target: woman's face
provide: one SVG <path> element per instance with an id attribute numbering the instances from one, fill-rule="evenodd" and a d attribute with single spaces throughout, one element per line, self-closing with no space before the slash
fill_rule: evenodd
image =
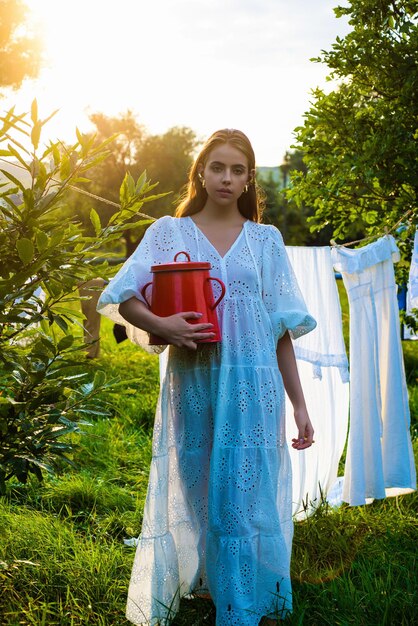
<path id="1" fill-rule="evenodd" d="M 238 199 L 244 191 L 245 185 L 249 182 L 250 176 L 248 161 L 245 154 L 227 142 L 218 146 L 211 151 L 204 166 L 202 166 L 199 172 L 205 180 L 207 193 L 209 197 L 215 204 L 222 205 L 236 204 Z"/>

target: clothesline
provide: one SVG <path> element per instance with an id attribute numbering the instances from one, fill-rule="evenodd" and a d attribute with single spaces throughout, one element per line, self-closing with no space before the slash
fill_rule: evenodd
<path id="1" fill-rule="evenodd" d="M 119 209 L 122 209 L 120 204 L 97 195 L 77 187 L 77 186 L 69 184 L 68 187 L 69 188 L 81 194 L 82 194 Z M 157 219 L 142 212 L 138 212 L 137 215 L 141 217 L 154 221 Z M 27 171 L 25 167 L 17 163 L 13 163 L 13 166 L 23 170 Z M 9 164 L 11 163 L 4 158 L 0 158 L 0 161 Z M 54 183 L 61 183 L 57 179 L 51 178 Z"/>
<path id="2" fill-rule="evenodd" d="M 413 213 L 413 209 L 409 209 L 408 211 L 404 213 L 398 221 L 389 229 L 386 225 L 384 232 L 380 232 L 360 239 L 345 243 L 337 244 L 334 239 L 331 239 L 330 242 L 332 246 L 337 248 L 340 247 L 347 247 L 365 241 L 372 240 L 391 233 L 412 213 Z"/>
<path id="3" fill-rule="evenodd" d="M 392 233 L 408 216 L 414 212 L 413 209 L 409 209 L 406 213 L 405 212 L 392 228 L 385 227 L 384 232 L 380 232 L 360 239 L 345 243 L 337 244 L 334 239 L 330 240 L 331 245 L 336 248 L 341 247 L 347 247 L 355 244 L 360 243 L 378 238 L 378 237 Z M 74 185 L 69 184 L 68 187 L 74 191 L 92 198 L 96 200 L 119 209 L 121 209 L 121 205 L 117 203 L 82 189 Z M 138 211 L 137 215 L 149 220 L 156 221 L 157 218 Z M 19 168 L 25 170 L 23 166 L 17 163 L 13 163 L 14 166 Z M 6 159 L 0 158 L 0 161 L 10 164 Z M 56 183 L 61 182 L 53 178 L 50 179 Z"/>
<path id="4" fill-rule="evenodd" d="M 88 196 L 97 200 L 115 207 L 120 209 L 121 205 L 112 201 L 108 200 L 90 192 L 81 189 L 73 185 L 69 185 L 68 187 L 77 192 Z M 156 218 L 141 212 L 137 212 L 138 216 L 155 221 Z M 55 182 L 60 182 L 53 179 L 51 179 Z"/>

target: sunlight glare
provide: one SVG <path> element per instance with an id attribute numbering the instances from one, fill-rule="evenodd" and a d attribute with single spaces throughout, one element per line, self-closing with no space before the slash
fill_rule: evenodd
<path id="1" fill-rule="evenodd" d="M 92 129 L 88 116 L 96 111 L 114 117 L 130 110 L 152 135 L 163 133 L 173 126 L 187 126 L 203 138 L 218 128 L 229 127 L 241 128 L 252 139 L 260 164 L 270 165 L 278 162 L 293 141 L 292 129 L 299 125 L 308 105 L 310 88 L 325 84 L 326 66 L 310 63 L 309 58 L 318 54 L 336 34 L 337 27 L 332 18 L 333 0 L 326 0 L 315 7 L 307 0 L 245 0 L 195 2 L 191 0 L 119 0 L 115 2 L 95 0 L 26 0 L 34 21 L 38 23 L 43 33 L 46 60 L 38 80 L 25 82 L 20 90 L 1 102 L 4 108 L 17 104 L 21 111 L 28 111 L 35 96 L 43 116 L 48 116 L 54 108 L 60 111 L 46 129 L 51 139 L 73 140 L 76 125 L 83 133 Z"/>
<path id="2" fill-rule="evenodd" d="M 40 23 L 45 49 L 46 62 L 39 78 L 31 88 L 37 95 L 45 114 L 56 108 L 60 109 L 55 125 L 63 133 L 73 132 L 76 125 L 86 124 L 86 114 L 97 111 L 110 115 L 116 115 L 130 109 L 151 121 L 154 127 L 164 126 L 164 120 L 159 121 L 155 106 L 146 108 L 140 93 L 152 90 L 155 101 L 160 102 L 165 95 L 164 81 L 161 77 L 166 65 L 166 51 L 162 42 L 164 27 L 150 28 L 157 18 L 152 9 L 151 3 L 139 3 L 135 0 L 122 0 L 117 3 L 97 0 L 73 0 L 71 4 L 62 0 L 45 0 L 39 2 L 27 1 L 34 20 Z"/>

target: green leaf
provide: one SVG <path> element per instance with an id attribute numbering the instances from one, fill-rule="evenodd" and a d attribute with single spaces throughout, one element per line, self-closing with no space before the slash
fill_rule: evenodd
<path id="1" fill-rule="evenodd" d="M 164 197 L 174 192 L 168 191 L 168 192 L 164 192 L 157 194 L 156 194 L 150 196 L 146 196 L 141 198 L 141 203 L 147 203 L 152 202 L 156 200 Z"/>
<path id="2" fill-rule="evenodd" d="M 129 172 L 127 179 L 127 184 L 129 198 L 135 195 L 135 183 L 133 178 Z"/>
<path id="3" fill-rule="evenodd" d="M 23 152 L 31 156 L 31 155 L 30 151 L 26 148 L 19 142 L 14 138 L 11 138 L 12 143 L 16 146 Z M 23 133 L 28 136 L 29 136 L 28 133 Z"/>
<path id="4" fill-rule="evenodd" d="M 16 149 L 10 144 L 8 144 L 8 148 L 12 156 L 14 156 L 26 170 L 31 171 L 31 165 L 27 163 Z"/>
<path id="5" fill-rule="evenodd" d="M 56 109 L 48 116 L 43 120 L 42 120 L 41 124 L 42 126 L 44 125 L 53 117 L 58 113 L 59 109 Z"/>
<path id="6" fill-rule="evenodd" d="M 59 150 L 57 144 L 53 144 L 52 147 L 52 153 L 55 167 L 56 167 L 60 164 L 61 158 Z"/>
<path id="7" fill-rule="evenodd" d="M 146 181 L 147 174 L 146 170 L 144 170 L 138 179 L 136 185 L 136 189 L 135 189 L 137 194 L 141 194 L 140 193 Z"/>
<path id="8" fill-rule="evenodd" d="M 31 142 L 35 149 L 35 150 L 38 148 L 39 144 L 42 126 L 40 122 L 38 122 L 34 124 L 34 125 L 31 132 Z"/>
<path id="9" fill-rule="evenodd" d="M 73 345 L 74 339 L 73 335 L 66 335 L 59 341 L 57 347 L 58 351 L 62 351 L 67 349 Z"/>
<path id="10" fill-rule="evenodd" d="M 105 383 L 106 379 L 106 375 L 104 371 L 103 370 L 99 370 L 95 372 L 94 381 L 94 388 L 100 387 Z"/>
<path id="11" fill-rule="evenodd" d="M 41 328 L 44 333 L 47 334 L 48 334 L 49 330 L 49 324 L 47 320 L 46 319 L 42 319 L 40 323 Z"/>
<path id="12" fill-rule="evenodd" d="M 129 202 L 130 195 L 129 190 L 129 180 L 130 178 L 132 182 L 132 176 L 128 173 L 126 173 L 121 186 L 119 196 L 120 200 L 120 204 L 123 206 Z"/>
<path id="13" fill-rule="evenodd" d="M 42 231 L 37 229 L 35 233 L 36 239 L 36 244 L 39 252 L 42 252 L 47 249 L 49 241 L 48 235 Z"/>
<path id="14" fill-rule="evenodd" d="M 39 159 L 35 157 L 30 165 L 30 172 L 33 179 L 34 179 L 38 176 L 39 172 L 39 163 L 40 165 Z"/>
<path id="15" fill-rule="evenodd" d="M 34 195 L 32 190 L 30 189 L 25 189 L 23 193 L 23 197 L 24 199 L 25 205 L 29 211 L 33 210 L 34 206 Z"/>
<path id="16" fill-rule="evenodd" d="M 31 108 L 31 119 L 35 126 L 37 124 L 38 120 L 38 107 L 36 98 L 32 101 Z"/>
<path id="17" fill-rule="evenodd" d="M 101 154 L 93 159 L 90 160 L 90 159 L 79 167 L 79 172 L 83 172 L 92 168 L 101 163 L 109 156 L 110 152 L 106 152 L 108 153 Z M 84 159 L 84 154 L 83 157 Z"/>
<path id="18" fill-rule="evenodd" d="M 19 455 L 18 458 L 20 458 L 45 470 L 48 472 L 53 473 L 53 470 L 51 466 L 44 462 L 43 462 L 36 458 L 32 456 L 28 455 Z"/>
<path id="19" fill-rule="evenodd" d="M 62 292 L 62 285 L 55 280 L 54 280 L 50 278 L 45 282 L 45 288 L 47 292 L 51 294 L 51 296 L 55 298 L 59 296 Z"/>
<path id="20" fill-rule="evenodd" d="M 47 171 L 44 164 L 41 162 L 39 162 L 39 168 L 38 173 L 36 179 L 36 188 L 43 192 L 45 188 L 47 181 L 48 176 Z"/>
<path id="21" fill-rule="evenodd" d="M 22 182 L 9 172 L 7 170 L 1 169 L 0 168 L 0 172 L 1 172 L 11 181 L 16 185 L 17 185 L 19 189 L 23 192 L 24 192 L 25 188 Z"/>
<path id="22" fill-rule="evenodd" d="M 61 180 L 64 180 L 70 176 L 71 172 L 71 165 L 70 160 L 67 155 L 63 155 L 61 162 L 60 171 L 60 176 Z"/>
<path id="23" fill-rule="evenodd" d="M 54 315 L 53 318 L 55 323 L 65 332 L 68 330 L 68 325 L 66 321 L 60 316 Z"/>
<path id="24" fill-rule="evenodd" d="M 101 225 L 100 218 L 97 212 L 93 207 L 90 212 L 90 219 L 94 227 L 96 236 L 100 235 L 101 229 Z"/>
<path id="25" fill-rule="evenodd" d="M 21 260 L 25 265 L 31 262 L 34 256 L 34 246 L 32 241 L 26 238 L 21 238 L 16 242 L 16 246 L 19 256 Z"/>
<path id="26" fill-rule="evenodd" d="M 48 352 L 49 352 L 54 356 L 56 355 L 57 351 L 55 344 L 48 338 L 46 337 L 41 337 L 41 341 L 44 346 Z M 43 321 L 47 324 L 44 320 Z"/>
<path id="27" fill-rule="evenodd" d="M 86 137 L 79 131 L 78 127 L 76 127 L 76 136 L 78 141 L 80 145 L 81 146 L 83 147 L 86 141 Z"/>
<path id="28" fill-rule="evenodd" d="M 42 471 L 41 468 L 35 465 L 31 464 L 29 466 L 29 472 L 34 474 L 41 483 L 43 479 Z M 27 561 L 28 564 L 33 564 L 29 561 Z M 51 473 L 53 473 L 52 471 L 51 469 Z"/>

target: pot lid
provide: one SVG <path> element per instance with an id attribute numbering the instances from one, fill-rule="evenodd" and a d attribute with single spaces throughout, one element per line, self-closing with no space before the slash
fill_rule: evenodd
<path id="1" fill-rule="evenodd" d="M 187 271 L 194 270 L 210 270 L 212 265 L 208 262 L 187 262 L 174 262 L 163 264 L 155 265 L 151 266 L 151 272 L 155 273 L 160 272 Z"/>

